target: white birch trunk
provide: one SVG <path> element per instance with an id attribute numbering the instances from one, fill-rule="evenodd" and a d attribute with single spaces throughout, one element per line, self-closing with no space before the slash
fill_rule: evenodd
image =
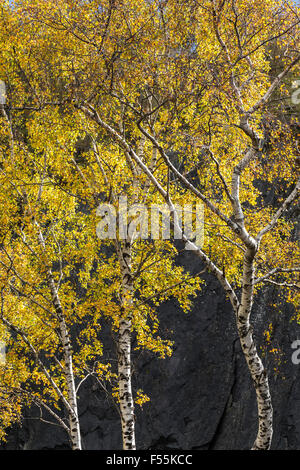
<path id="1" fill-rule="evenodd" d="M 130 241 L 125 241 L 124 247 L 121 251 L 120 257 L 122 277 L 122 292 L 121 296 L 122 308 L 122 316 L 120 320 L 118 335 L 118 376 L 119 392 L 123 447 L 124 450 L 136 450 L 135 437 L 135 423 L 134 404 L 132 390 L 131 377 L 132 373 L 131 366 L 131 329 L 132 325 L 131 316 L 132 297 L 133 283 L 131 271 L 131 245 Z"/>
<path id="2" fill-rule="evenodd" d="M 72 359 L 72 349 L 68 330 L 66 324 L 62 308 L 51 270 L 49 270 L 47 274 L 49 287 L 51 292 L 52 300 L 56 313 L 59 322 L 59 326 L 62 343 L 64 354 L 64 360 L 65 364 L 64 369 L 66 379 L 67 387 L 68 402 L 70 403 L 69 416 L 70 439 L 72 446 L 72 450 L 82 450 L 80 426 L 79 422 L 77 400 L 75 382 Z"/>
<path id="3" fill-rule="evenodd" d="M 237 324 L 242 350 L 246 359 L 256 392 L 258 411 L 258 431 L 256 439 L 251 450 L 269 450 L 272 442 L 273 426 L 273 413 L 267 373 L 257 352 L 256 346 L 253 338 L 252 329 L 250 322 L 250 316 L 252 308 L 253 298 L 254 270 L 254 261 L 256 250 L 248 248 L 244 256 L 243 273 L 243 284 L 241 302 L 237 312 Z"/>
<path id="4" fill-rule="evenodd" d="M 67 387 L 69 422 L 69 435 L 72 447 L 72 450 L 82 450 L 81 435 L 78 412 L 77 399 L 74 374 L 73 369 L 72 352 L 72 348 L 68 330 L 60 300 L 51 269 L 52 268 L 47 268 L 47 276 L 48 284 L 51 294 L 53 304 L 59 324 L 59 328 L 62 342 L 64 362 L 65 362 L 64 369 Z M 37 222 L 35 220 L 35 223 L 39 230 L 39 241 L 45 250 L 45 243 L 43 235 Z"/>

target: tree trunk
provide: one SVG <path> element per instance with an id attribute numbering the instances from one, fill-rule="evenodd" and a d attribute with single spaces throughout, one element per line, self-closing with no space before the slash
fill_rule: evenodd
<path id="1" fill-rule="evenodd" d="M 267 373 L 258 354 L 252 333 L 253 329 L 250 323 L 250 316 L 252 308 L 253 298 L 254 261 L 256 250 L 248 248 L 244 256 L 243 275 L 243 284 L 241 301 L 240 306 L 237 312 L 237 324 L 242 350 L 246 359 L 255 388 L 257 400 L 259 427 L 256 439 L 251 450 L 269 450 L 271 445 L 273 430 L 273 413 Z"/>
<path id="2" fill-rule="evenodd" d="M 68 400 L 70 407 L 69 411 L 70 433 L 70 439 L 72 446 L 72 450 L 82 450 L 80 426 L 79 422 L 77 400 L 75 382 L 72 359 L 72 350 L 71 343 L 62 308 L 51 270 L 48 270 L 48 281 L 52 297 L 52 301 L 55 308 L 56 314 L 59 322 L 59 326 L 63 349 L 65 366 L 64 369 L 66 379 Z"/>
<path id="3" fill-rule="evenodd" d="M 72 348 L 69 334 L 60 300 L 53 276 L 51 268 L 47 268 L 47 276 L 48 284 L 51 294 L 53 304 L 59 324 L 59 328 L 62 342 L 64 362 L 65 362 L 64 369 L 67 387 L 67 392 L 69 408 L 68 407 L 69 421 L 69 435 L 72 447 L 72 450 L 82 450 L 81 435 L 78 412 L 77 399 L 74 374 L 73 369 L 72 352 Z M 39 241 L 42 247 L 45 249 L 45 243 L 43 235 L 37 222 L 35 220 L 35 223 L 39 230 Z"/>
<path id="4" fill-rule="evenodd" d="M 120 409 L 122 429 L 123 450 L 136 450 L 135 437 L 135 425 L 134 404 L 132 390 L 131 377 L 132 373 L 131 366 L 131 326 L 132 328 L 131 314 L 133 283 L 131 271 L 131 245 L 130 241 L 125 241 L 124 246 L 121 251 L 120 259 L 122 276 L 121 313 L 118 335 L 118 379 L 119 389 Z"/>

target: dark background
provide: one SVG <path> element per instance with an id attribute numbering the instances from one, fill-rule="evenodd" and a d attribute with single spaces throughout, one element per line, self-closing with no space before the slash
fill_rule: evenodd
<path id="1" fill-rule="evenodd" d="M 142 388 L 152 399 L 141 408 L 137 407 L 136 435 L 138 449 L 181 449 L 186 450 L 249 449 L 255 438 L 257 427 L 257 417 L 255 395 L 246 364 L 241 352 L 231 305 L 224 297 L 222 289 L 213 277 L 205 274 L 206 284 L 196 299 L 192 312 L 184 314 L 174 302 L 168 302 L 160 307 L 161 336 L 175 339 L 174 356 L 163 361 L 146 352 L 135 353 L 133 382 L 135 390 Z M 291 359 L 293 351 L 291 344 L 300 337 L 300 327 L 295 320 L 295 309 L 279 300 L 277 289 L 270 286 L 257 297 L 252 315 L 255 336 L 269 373 L 274 410 L 274 436 L 272 449 L 300 449 L 300 365 L 294 365 Z M 85 383 L 80 393 L 79 406 L 84 449 L 121 449 L 121 437 L 118 411 L 107 394 L 94 381 Z M 60 428 L 42 423 L 38 419 L 38 409 L 27 410 L 21 427 L 15 426 L 10 430 L 7 443 L 1 448 L 8 449 L 62 449 L 69 448 L 67 436 Z M 112 359 L 113 341 L 107 324 L 101 335 L 106 346 L 104 356 Z M 191 253 L 186 252 L 178 261 L 193 272 L 199 272 L 199 267 Z M 266 342 L 264 332 L 272 322 L 273 327 L 270 346 Z M 278 353 L 269 352 L 274 348 L 279 349 Z M 278 307 L 272 307 L 275 301 Z"/>

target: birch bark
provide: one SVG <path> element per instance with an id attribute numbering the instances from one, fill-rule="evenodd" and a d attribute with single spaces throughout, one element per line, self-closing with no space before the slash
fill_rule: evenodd
<path id="1" fill-rule="evenodd" d="M 66 324 L 63 310 L 55 283 L 51 268 L 47 268 L 47 279 L 53 305 L 55 309 L 56 315 L 58 321 L 63 350 L 64 364 L 64 370 L 67 388 L 68 401 L 69 405 L 68 409 L 69 417 L 69 427 L 70 431 L 69 434 L 72 447 L 72 450 L 82 450 L 81 439 L 81 434 L 79 421 L 77 399 L 74 373 L 73 369 L 72 348 L 68 329 Z M 45 241 L 42 232 L 36 220 L 34 224 L 38 227 L 39 233 L 39 243 L 45 250 Z"/>
<path id="2" fill-rule="evenodd" d="M 64 369 L 67 387 L 68 402 L 70 406 L 69 411 L 70 435 L 70 439 L 72 447 L 72 450 L 82 450 L 80 425 L 79 421 L 77 400 L 73 365 L 72 350 L 70 338 L 59 296 L 55 284 L 51 270 L 49 269 L 47 274 L 49 287 L 51 292 L 52 300 L 59 323 L 60 332 L 64 354 Z"/>
<path id="3" fill-rule="evenodd" d="M 131 244 L 130 240 L 126 240 L 119 253 L 122 278 L 121 309 L 121 317 L 119 325 L 117 350 L 118 358 L 118 375 L 119 389 L 120 409 L 122 430 L 123 450 L 136 450 L 135 437 L 135 422 L 134 405 L 131 378 L 132 373 L 131 362 L 131 337 L 132 319 L 131 315 L 133 284 L 133 280 L 131 270 Z"/>
<path id="4" fill-rule="evenodd" d="M 248 366 L 254 385 L 256 393 L 258 412 L 258 432 L 251 450 L 269 450 L 272 442 L 273 426 L 273 411 L 269 386 L 267 372 L 258 354 L 252 333 L 253 329 L 250 323 L 250 316 L 252 308 L 253 298 L 254 275 L 255 271 L 254 264 L 256 249 L 248 249 L 244 255 L 243 270 L 243 281 L 241 301 L 237 313 L 237 326 L 241 345 L 244 356 L 247 362 Z"/>

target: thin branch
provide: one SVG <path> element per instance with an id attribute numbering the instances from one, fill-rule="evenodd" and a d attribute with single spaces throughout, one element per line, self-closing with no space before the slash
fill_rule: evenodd
<path id="1" fill-rule="evenodd" d="M 278 209 L 270 223 L 263 229 L 260 231 L 256 237 L 256 240 L 259 242 L 265 234 L 272 230 L 277 223 L 279 219 L 293 201 L 297 198 L 300 191 L 300 177 L 296 185 L 296 186 L 289 196 L 287 197 L 279 209 Z"/>

